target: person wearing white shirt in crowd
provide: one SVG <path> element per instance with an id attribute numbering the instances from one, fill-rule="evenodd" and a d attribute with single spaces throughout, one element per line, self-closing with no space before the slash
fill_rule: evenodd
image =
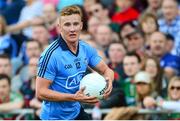
<path id="1" fill-rule="evenodd" d="M 176 111 L 180 112 L 180 77 L 173 77 L 170 81 L 169 85 L 168 86 L 168 96 L 169 100 L 157 100 L 157 101 L 151 97 L 146 97 L 144 100 L 144 104 L 146 108 L 154 108 L 156 106 L 166 110 L 172 111 Z"/>

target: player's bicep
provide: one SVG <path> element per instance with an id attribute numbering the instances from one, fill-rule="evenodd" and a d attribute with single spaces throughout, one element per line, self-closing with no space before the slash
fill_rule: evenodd
<path id="1" fill-rule="evenodd" d="M 38 77 L 36 79 L 36 94 L 38 98 L 40 94 L 41 96 L 42 93 L 46 93 L 46 91 L 49 87 L 51 85 L 52 81 L 44 78 Z"/>
<path id="2" fill-rule="evenodd" d="M 44 78 L 38 77 L 36 79 L 36 89 L 49 88 L 50 84 L 51 86 L 52 81 Z"/>

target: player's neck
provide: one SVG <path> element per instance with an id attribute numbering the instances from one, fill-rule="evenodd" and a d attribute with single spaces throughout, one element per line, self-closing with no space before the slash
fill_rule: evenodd
<path id="1" fill-rule="evenodd" d="M 77 42 L 71 43 L 67 43 L 68 48 L 74 53 L 76 53 L 78 49 L 78 40 Z"/>

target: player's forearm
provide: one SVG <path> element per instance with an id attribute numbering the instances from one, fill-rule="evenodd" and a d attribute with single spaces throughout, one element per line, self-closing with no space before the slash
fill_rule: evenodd
<path id="1" fill-rule="evenodd" d="M 42 90 L 36 91 L 36 97 L 41 100 L 56 101 L 75 101 L 74 96 L 73 94 L 61 93 L 48 89 L 44 89 Z"/>
<path id="2" fill-rule="evenodd" d="M 115 80 L 114 79 L 114 72 L 109 68 L 107 68 L 104 72 L 103 74 L 105 78 L 106 77 L 110 78 L 111 81 Z"/>

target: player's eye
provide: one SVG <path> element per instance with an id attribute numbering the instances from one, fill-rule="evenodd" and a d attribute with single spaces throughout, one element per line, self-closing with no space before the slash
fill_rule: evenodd
<path id="1" fill-rule="evenodd" d="M 76 26 L 79 25 L 79 22 L 76 22 L 72 25 Z"/>
<path id="2" fill-rule="evenodd" d="M 68 23 L 63 24 L 66 26 L 70 26 L 72 24 Z"/>

